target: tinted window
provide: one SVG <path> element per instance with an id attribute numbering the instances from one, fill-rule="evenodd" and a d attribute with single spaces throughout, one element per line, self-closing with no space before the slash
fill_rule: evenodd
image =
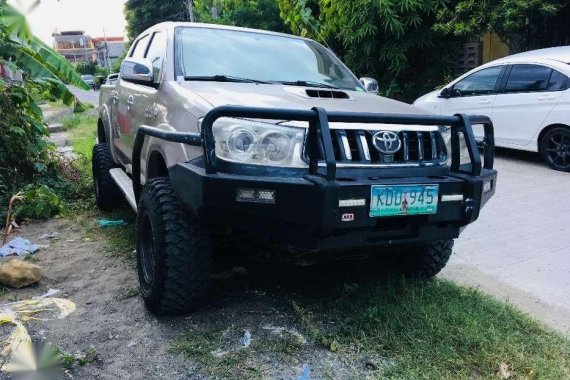
<path id="1" fill-rule="evenodd" d="M 487 68 L 476 72 L 456 83 L 453 87 L 453 94 L 456 96 L 480 95 L 493 93 L 503 67 L 504 66 L 494 66 L 496 67 Z"/>
<path id="2" fill-rule="evenodd" d="M 514 65 L 510 73 L 506 86 L 505 92 L 529 92 L 544 91 L 548 88 L 551 75 L 553 70 L 544 66 L 532 65 Z"/>
<path id="3" fill-rule="evenodd" d="M 177 36 L 176 48 L 177 54 L 178 72 L 185 76 L 208 76 L 223 75 L 271 82 L 288 81 L 310 81 L 356 91 L 364 91 L 356 77 L 327 49 L 313 41 L 279 35 L 206 28 L 183 28 Z"/>
<path id="4" fill-rule="evenodd" d="M 146 35 L 137 41 L 135 47 L 132 52 L 131 57 L 138 58 L 143 58 L 145 54 L 147 45 L 148 45 L 149 35 Z"/>
<path id="5" fill-rule="evenodd" d="M 555 70 L 553 70 L 552 75 L 551 75 L 547 91 L 556 91 L 565 90 L 567 86 L 567 77 L 563 74 Z"/>
<path id="6" fill-rule="evenodd" d="M 160 72 L 162 68 L 163 63 L 166 52 L 166 41 L 164 33 L 159 32 L 155 32 L 152 37 L 147 53 L 145 57 L 148 60 L 152 62 L 153 70 L 153 76 L 156 81 L 160 79 Z"/>

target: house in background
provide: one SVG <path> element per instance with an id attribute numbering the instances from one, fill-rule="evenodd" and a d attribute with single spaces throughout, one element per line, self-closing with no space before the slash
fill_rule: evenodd
<path id="1" fill-rule="evenodd" d="M 97 51 L 92 38 L 83 31 L 64 31 L 59 33 L 53 33 L 54 41 L 54 49 L 66 58 L 70 62 L 75 63 L 82 62 L 97 61 Z"/>
<path id="2" fill-rule="evenodd" d="M 460 75 L 476 67 L 489 62 L 509 55 L 510 51 L 509 48 L 496 34 L 486 33 L 481 40 L 470 42 L 465 44 L 459 54 L 456 63 L 456 74 Z"/>
<path id="3" fill-rule="evenodd" d="M 109 67 L 121 56 L 125 49 L 126 44 L 124 37 L 93 37 L 92 40 L 94 44 L 95 48 L 97 52 L 97 61 L 100 66 L 105 67 Z"/>

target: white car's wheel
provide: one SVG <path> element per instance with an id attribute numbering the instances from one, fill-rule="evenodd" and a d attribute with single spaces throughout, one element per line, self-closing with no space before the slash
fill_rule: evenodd
<path id="1" fill-rule="evenodd" d="M 553 169 L 566 172 L 570 171 L 570 127 L 556 127 L 547 132 L 543 137 L 540 143 L 540 151 L 545 162 Z"/>

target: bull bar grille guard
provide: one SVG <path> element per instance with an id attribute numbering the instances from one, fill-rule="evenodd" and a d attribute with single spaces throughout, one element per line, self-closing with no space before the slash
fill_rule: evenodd
<path id="1" fill-rule="evenodd" d="M 494 133 L 492 121 L 487 116 L 475 116 L 460 114 L 453 116 L 419 115 L 408 115 L 381 113 L 327 112 L 324 108 L 316 107 L 309 110 L 277 109 L 237 106 L 222 106 L 211 109 L 202 120 L 202 133 L 165 131 L 158 128 L 143 125 L 138 128 L 133 148 L 132 166 L 133 188 L 136 200 L 138 201 L 142 190 L 141 177 L 141 153 L 146 136 L 152 137 L 172 142 L 204 147 L 205 173 L 214 175 L 218 170 L 218 160 L 215 153 L 215 141 L 212 129 L 215 121 L 223 117 L 304 121 L 309 123 L 307 144 L 309 149 L 309 175 L 322 176 L 328 181 L 334 181 L 336 177 L 336 163 L 328 122 L 351 123 L 443 126 L 451 126 L 451 143 L 452 147 L 450 173 L 479 176 L 483 167 L 487 169 L 493 169 L 494 159 Z M 460 134 L 464 135 L 470 160 L 469 170 L 463 169 L 460 156 Z M 473 133 L 472 125 L 484 125 L 484 140 L 478 144 Z M 324 175 L 319 172 L 319 139 L 323 147 L 325 170 Z M 484 165 L 482 162 L 478 147 L 484 148 Z"/>

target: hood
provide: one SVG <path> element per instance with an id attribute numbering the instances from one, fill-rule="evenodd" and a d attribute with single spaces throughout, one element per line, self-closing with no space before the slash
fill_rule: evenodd
<path id="1" fill-rule="evenodd" d="M 411 114 L 427 114 L 420 109 L 404 103 L 364 92 L 337 90 L 347 95 L 347 99 L 340 99 L 313 97 L 307 95 L 307 91 L 331 91 L 327 89 L 268 84 L 242 83 L 219 83 L 191 81 L 179 83 L 181 86 L 199 96 L 213 107 L 225 105 L 235 105 L 268 108 L 303 109 L 309 109 L 313 107 L 322 107 L 329 111 L 361 112 Z"/>

